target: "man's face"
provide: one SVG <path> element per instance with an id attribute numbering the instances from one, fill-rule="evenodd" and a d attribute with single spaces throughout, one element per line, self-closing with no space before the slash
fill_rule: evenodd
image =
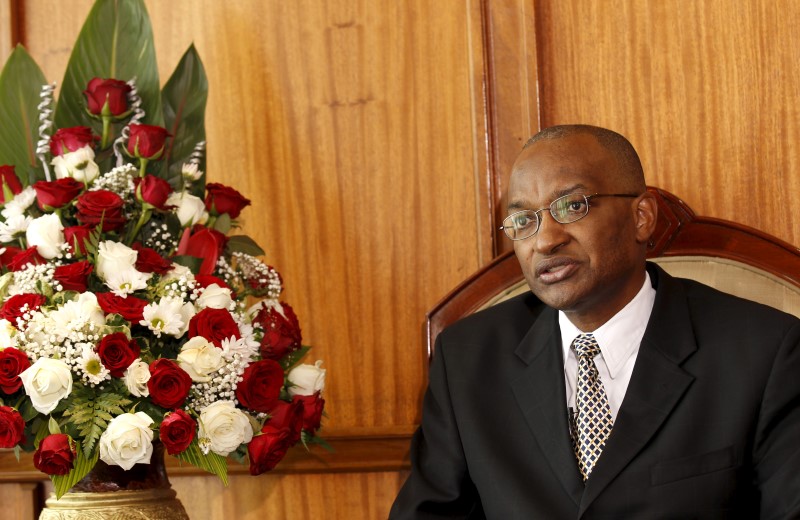
<path id="1" fill-rule="evenodd" d="M 567 224 L 557 223 L 547 209 L 539 214 L 542 220 L 538 233 L 532 237 L 514 242 L 514 249 L 528 283 L 535 295 L 548 305 L 564 311 L 572 322 L 584 331 L 594 330 L 623 308 L 639 291 L 644 281 L 645 244 L 655 220 L 655 203 L 648 195 L 637 198 L 598 197 L 590 200 L 590 211 L 583 219 Z M 613 156 L 589 134 L 573 134 L 561 138 L 540 140 L 524 150 L 514 164 L 509 189 L 509 214 L 520 210 L 545 208 L 558 197 L 574 193 L 588 195 L 596 194 L 633 193 L 619 179 L 617 163 Z"/>

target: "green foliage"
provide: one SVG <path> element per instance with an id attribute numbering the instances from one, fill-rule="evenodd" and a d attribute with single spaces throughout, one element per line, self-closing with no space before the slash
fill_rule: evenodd
<path id="1" fill-rule="evenodd" d="M 245 235 L 233 235 L 228 238 L 228 242 L 226 244 L 226 248 L 228 252 L 240 252 L 254 256 L 261 256 L 265 254 L 264 250 L 251 238 Z"/>
<path id="2" fill-rule="evenodd" d="M 209 451 L 207 455 L 203 454 L 195 438 L 186 450 L 178 455 L 179 460 L 186 462 L 202 469 L 208 472 L 218 476 L 225 486 L 228 486 L 227 469 L 227 465 L 226 458 Z"/>
<path id="3" fill-rule="evenodd" d="M 73 426 L 77 431 L 77 436 L 82 437 L 82 450 L 86 457 L 90 458 L 95 451 L 96 444 L 100 436 L 114 416 L 125 413 L 125 407 L 131 404 L 131 400 L 119 394 L 107 391 L 97 395 L 93 389 L 75 384 L 73 388 L 69 406 L 63 413 L 63 417 L 69 417 Z"/>
<path id="4" fill-rule="evenodd" d="M 170 182 L 174 189 L 180 189 L 182 185 L 182 164 L 188 162 L 196 145 L 206 139 L 204 116 L 208 93 L 208 84 L 204 68 L 195 47 L 191 44 L 162 90 L 162 101 L 166 129 L 173 137 L 168 143 L 160 164 L 161 171 L 160 176 Z M 199 182 L 195 182 L 192 187 L 193 194 L 203 197 L 204 189 L 204 177 Z M 205 158 L 199 164 L 200 171 L 205 171 Z"/>
<path id="5" fill-rule="evenodd" d="M 82 450 L 77 450 L 73 468 L 67 475 L 60 476 L 52 475 L 51 480 L 54 485 L 54 491 L 57 499 L 59 499 L 77 483 L 86 476 L 95 465 L 99 457 L 99 453 L 95 452 L 92 456 L 87 457 Z"/>
<path id="6" fill-rule="evenodd" d="M 37 107 L 40 102 L 41 87 L 47 83 L 41 70 L 22 46 L 18 45 L 9 58 L 0 74 L 0 165 L 14 165 L 16 174 L 25 186 L 32 180 L 44 179 L 43 170 L 35 155 L 39 124 Z"/>
<path id="7" fill-rule="evenodd" d="M 203 261 L 203 258 L 196 257 L 189 255 L 178 255 L 171 258 L 173 263 L 184 266 L 190 269 L 194 274 L 198 274 Z"/>
<path id="8" fill-rule="evenodd" d="M 279 363 L 285 371 L 290 369 L 300 362 L 300 361 L 307 353 L 311 348 L 310 346 L 301 346 L 300 348 L 287 354 L 279 360 Z"/>
<path id="9" fill-rule="evenodd" d="M 98 0 L 91 10 L 75 43 L 64 77 L 55 116 L 56 127 L 61 128 L 83 125 L 92 127 L 95 134 L 102 135 L 102 126 L 98 120 L 89 117 L 85 110 L 86 104 L 83 92 L 91 79 L 96 77 L 104 79 L 111 78 L 126 81 L 136 77 L 137 90 L 143 102 L 142 107 L 146 113 L 143 123 L 160 126 L 164 124 L 160 95 L 159 78 L 151 24 L 143 0 Z"/>

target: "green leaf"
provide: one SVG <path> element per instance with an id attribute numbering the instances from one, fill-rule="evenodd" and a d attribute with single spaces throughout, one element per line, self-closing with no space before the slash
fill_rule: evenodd
<path id="1" fill-rule="evenodd" d="M 204 68 L 195 47 L 191 44 L 162 90 L 163 111 L 167 130 L 173 137 L 169 140 L 160 165 L 160 176 L 170 182 L 174 189 L 180 189 L 182 185 L 182 175 L 181 171 L 183 163 L 188 162 L 197 143 L 206 139 L 204 118 L 208 92 L 208 84 Z M 196 189 L 202 197 L 204 189 L 204 179 L 193 184 L 193 193 Z M 199 165 L 199 169 L 205 172 L 205 155 Z"/>
<path id="2" fill-rule="evenodd" d="M 58 500 L 77 483 L 87 475 L 96 464 L 100 455 L 96 451 L 91 458 L 87 458 L 82 450 L 77 450 L 77 454 L 73 464 L 73 469 L 66 475 L 61 476 L 55 475 L 51 475 L 51 480 L 54 486 L 54 491 Z"/>
<path id="3" fill-rule="evenodd" d="M 202 453 L 196 439 L 191 442 L 188 448 L 177 456 L 181 461 L 186 462 L 215 475 L 217 475 L 226 487 L 228 486 L 227 469 L 227 462 L 226 458 L 211 452 L 206 455 Z"/>
<path id="4" fill-rule="evenodd" d="M 86 104 L 83 92 L 92 78 L 127 80 L 136 77 L 137 90 L 143 102 L 142 107 L 146 113 L 142 123 L 163 126 L 164 122 L 161 104 L 159 79 L 151 23 L 143 0 L 98 0 L 91 10 L 81 30 L 70 57 L 62 84 L 55 116 L 56 127 L 91 126 L 97 135 L 102 135 L 102 126 L 100 121 L 89 117 L 85 110 Z"/>
<path id="5" fill-rule="evenodd" d="M 216 218 L 213 225 L 214 229 L 226 235 L 230 230 L 232 225 L 231 216 L 227 213 L 223 213 Z"/>
<path id="6" fill-rule="evenodd" d="M 171 258 L 172 262 L 186 267 L 190 269 L 193 273 L 197 274 L 204 259 L 188 255 L 177 255 Z"/>
<path id="7" fill-rule="evenodd" d="M 48 422 L 48 429 L 50 434 L 55 435 L 61 433 L 60 428 L 57 421 L 51 416 Z"/>
<path id="8" fill-rule="evenodd" d="M 298 364 L 300 360 L 304 357 L 311 348 L 310 346 L 302 346 L 298 349 L 290 352 L 284 356 L 279 360 L 279 363 L 284 370 L 284 371 L 288 370 Z"/>
<path id="9" fill-rule="evenodd" d="M 251 238 L 245 235 L 234 235 L 229 237 L 226 246 L 226 250 L 230 253 L 235 252 L 239 252 L 251 255 L 252 256 L 263 256 L 265 253 L 263 249 Z"/>
<path id="10" fill-rule="evenodd" d="M 43 169 L 35 155 L 38 138 L 38 111 L 37 107 L 40 102 L 41 87 L 47 83 L 41 70 L 23 47 L 19 44 L 12 53 L 0 74 L 0 165 L 14 165 L 16 173 L 23 185 L 29 184 L 31 179 L 44 179 Z"/>
<path id="11" fill-rule="evenodd" d="M 70 417 L 70 421 L 78 430 L 78 435 L 83 438 L 81 445 L 84 453 L 87 457 L 93 454 L 97 442 L 113 417 L 125 413 L 125 407 L 131 404 L 132 400 L 112 392 L 108 392 L 95 396 L 89 388 L 74 388 L 70 406 L 63 413 L 63 417 Z"/>

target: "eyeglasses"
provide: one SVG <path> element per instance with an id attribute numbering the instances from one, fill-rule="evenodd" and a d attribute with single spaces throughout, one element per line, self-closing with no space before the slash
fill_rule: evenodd
<path id="1" fill-rule="evenodd" d="M 634 198 L 640 196 L 633 194 L 596 194 L 590 195 L 570 194 L 555 199 L 548 207 L 535 210 L 524 210 L 513 213 L 503 220 L 503 224 L 499 229 L 503 230 L 510 239 L 516 241 L 528 238 L 538 233 L 542 221 L 541 212 L 548 209 L 554 220 L 559 223 L 566 224 L 578 221 L 587 215 L 590 207 L 589 200 L 598 197 L 615 197 Z"/>

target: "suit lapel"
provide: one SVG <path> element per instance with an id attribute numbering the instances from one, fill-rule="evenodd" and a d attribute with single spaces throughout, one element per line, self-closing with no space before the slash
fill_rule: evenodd
<path id="1" fill-rule="evenodd" d="M 611 434 L 600 458 L 587 482 L 580 506 L 579 517 L 625 467 L 647 444 L 670 414 L 694 379 L 680 367 L 681 363 L 697 349 L 685 295 L 681 286 L 662 270 L 650 264 L 648 269 L 657 286 L 657 294 L 652 314 L 642 341 L 630 382 Z"/>
<path id="2" fill-rule="evenodd" d="M 523 370 L 522 375 L 511 383 L 516 400 L 546 459 L 552 470 L 577 506 L 580 502 L 584 489 L 571 445 L 565 399 L 565 389 L 562 353 L 556 313 L 553 309 L 547 309 L 538 318 L 515 352 L 528 365 Z"/>

